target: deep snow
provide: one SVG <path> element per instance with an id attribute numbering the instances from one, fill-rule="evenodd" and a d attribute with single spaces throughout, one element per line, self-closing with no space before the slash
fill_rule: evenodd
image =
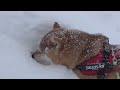
<path id="1" fill-rule="evenodd" d="M 66 28 L 72 28 L 82 30 L 91 33 L 102 33 L 110 38 L 110 43 L 115 44 L 120 44 L 119 36 L 120 34 L 120 12 L 116 12 L 100 11 L 101 12 L 93 11 L 86 12 L 80 11 L 75 11 L 71 12 L 65 11 L 1 11 L 0 14 L 0 65 L 0 78 L 14 79 L 16 78 L 20 79 L 21 78 L 30 78 L 35 79 L 33 78 L 44 79 L 76 79 L 78 78 L 72 71 L 61 65 L 55 65 L 45 66 L 36 62 L 35 60 L 31 58 L 31 52 L 35 50 L 37 48 L 41 38 L 47 31 L 51 29 L 54 22 L 56 21 L 60 23 L 60 25 Z"/>

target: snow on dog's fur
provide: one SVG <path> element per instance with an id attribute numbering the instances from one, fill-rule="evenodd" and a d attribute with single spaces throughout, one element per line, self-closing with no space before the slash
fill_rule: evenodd
<path id="1" fill-rule="evenodd" d="M 107 37 L 101 34 L 90 34 L 82 31 L 71 29 L 73 30 L 67 30 L 63 28 L 56 22 L 55 22 L 53 26 L 53 30 L 50 30 L 42 39 L 40 43 L 39 48 L 36 52 L 34 52 L 32 56 L 36 59 L 35 60 L 43 64 L 45 64 L 47 65 L 52 63 L 57 64 L 65 65 L 66 66 L 70 69 L 73 69 L 76 74 L 81 78 L 96 78 L 96 76 L 84 75 L 79 71 L 81 70 L 78 70 L 74 67 L 80 63 L 93 57 L 97 55 L 102 47 L 103 43 L 107 41 L 105 40 L 109 40 L 108 39 Z M 43 60 L 45 59 L 42 57 L 46 57 L 47 59 Z"/>

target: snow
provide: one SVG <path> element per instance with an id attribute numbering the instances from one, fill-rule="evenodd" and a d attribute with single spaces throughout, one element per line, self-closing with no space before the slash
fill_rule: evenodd
<path id="1" fill-rule="evenodd" d="M 35 50 L 38 46 L 41 38 L 47 31 L 51 29 L 53 24 L 55 21 L 59 22 L 61 26 L 65 28 L 72 29 L 77 29 L 90 33 L 101 33 L 109 37 L 110 41 L 110 43 L 115 44 L 119 44 L 120 42 L 119 38 L 120 32 L 120 12 L 114 11 L 115 12 L 109 11 L 99 11 L 101 12 L 95 11 L 67 11 L 1 11 L 0 14 L 0 57 L 0 78 L 5 79 L 17 79 L 15 78 L 22 79 L 26 78 L 29 79 L 78 79 L 78 78 L 75 73 L 68 69 L 64 66 L 60 65 L 54 65 L 46 66 L 38 63 L 33 59 L 31 57 L 31 52 Z"/>

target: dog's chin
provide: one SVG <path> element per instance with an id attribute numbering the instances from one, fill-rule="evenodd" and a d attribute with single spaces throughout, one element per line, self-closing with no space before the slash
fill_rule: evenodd
<path id="1" fill-rule="evenodd" d="M 53 64 L 51 60 L 45 55 L 44 55 L 40 57 L 35 55 L 34 57 L 35 61 L 39 62 L 41 64 L 45 65 L 49 65 Z"/>
<path id="2" fill-rule="evenodd" d="M 48 61 L 43 59 L 38 60 L 34 59 L 41 64 L 46 65 L 50 65 L 52 64 Z"/>

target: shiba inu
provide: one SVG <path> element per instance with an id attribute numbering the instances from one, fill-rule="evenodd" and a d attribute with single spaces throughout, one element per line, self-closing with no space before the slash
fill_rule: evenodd
<path id="1" fill-rule="evenodd" d="M 82 31 L 73 29 L 69 30 L 62 28 L 56 21 L 53 26 L 53 29 L 49 31 L 46 35 L 44 35 L 40 42 L 38 50 L 32 54 L 32 57 L 37 61 L 41 63 L 46 65 L 53 64 L 59 64 L 64 65 L 70 69 L 71 69 L 77 74 L 80 79 L 97 79 L 97 75 L 86 75 L 82 73 L 79 69 L 80 68 L 76 68 L 76 66 L 83 62 L 93 58 L 93 57 L 97 56 L 100 51 L 103 47 L 103 44 L 106 42 L 108 42 L 108 37 L 104 36 L 106 35 L 98 34 L 92 34 Z M 107 76 L 107 77 L 112 79 L 114 77 L 113 73 L 112 73 Z M 86 68 L 95 68 L 92 66 L 90 66 Z M 46 59 L 43 58 L 46 57 Z M 97 66 L 96 68 L 98 69 Z"/>

